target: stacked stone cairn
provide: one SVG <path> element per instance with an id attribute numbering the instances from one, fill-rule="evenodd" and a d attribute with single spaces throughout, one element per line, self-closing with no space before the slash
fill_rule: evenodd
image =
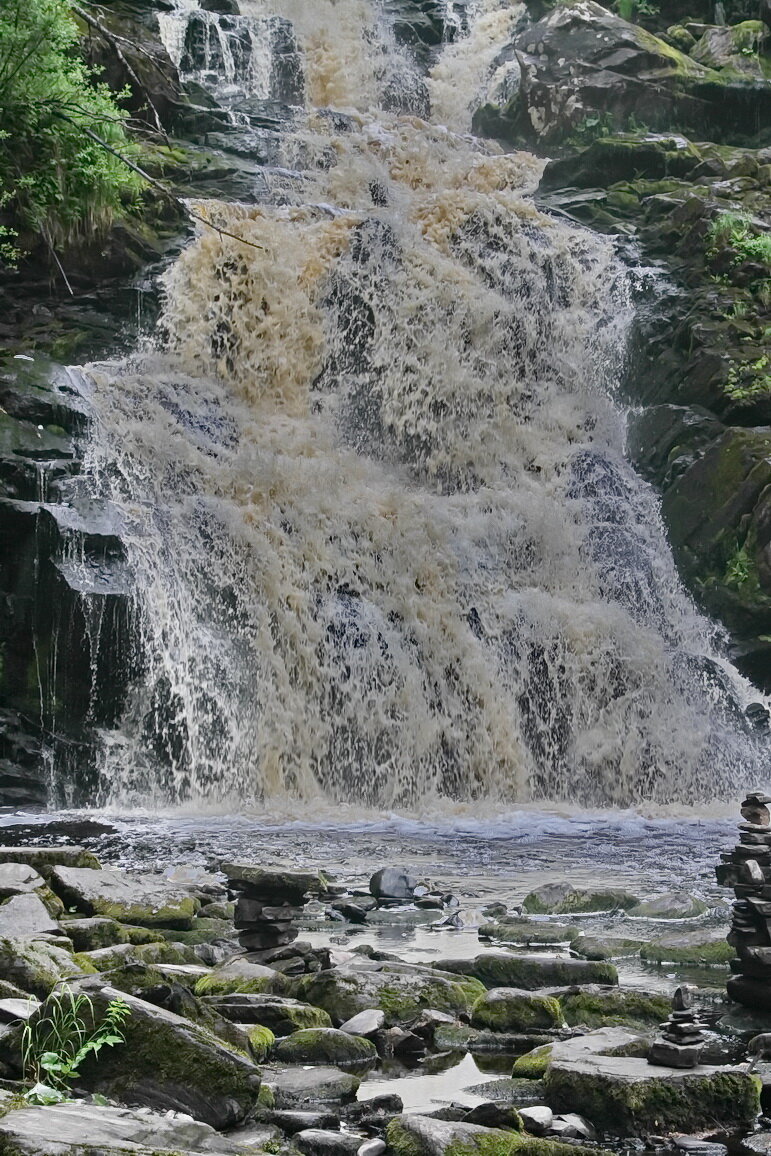
<path id="1" fill-rule="evenodd" d="M 255 961 L 262 962 L 275 957 L 278 952 L 297 938 L 298 930 L 293 924 L 302 914 L 305 898 L 309 892 L 318 893 L 325 889 L 325 881 L 319 875 L 278 870 L 268 871 L 254 864 L 225 862 L 220 865 L 227 878 L 230 898 L 235 900 L 234 924 L 239 933 L 239 943 Z"/>
<path id="2" fill-rule="evenodd" d="M 721 864 L 716 867 L 717 883 L 733 888 L 736 898 L 733 904 L 732 926 L 727 939 L 736 952 L 736 958 L 730 961 L 731 974 L 727 986 L 728 994 L 734 1000 L 746 1006 L 771 1010 L 771 810 L 771 796 L 758 791 L 749 792 L 741 806 L 742 821 L 739 825 L 739 842 L 731 852 L 721 854 Z"/>
<path id="3" fill-rule="evenodd" d="M 655 1065 L 682 1068 L 695 1067 L 698 1063 L 706 1041 L 701 1025 L 693 1008 L 694 991 L 689 985 L 682 985 L 675 990 L 672 1003 L 673 1009 L 666 1023 L 661 1025 L 662 1033 L 652 1044 L 648 1057 L 648 1063 Z"/>

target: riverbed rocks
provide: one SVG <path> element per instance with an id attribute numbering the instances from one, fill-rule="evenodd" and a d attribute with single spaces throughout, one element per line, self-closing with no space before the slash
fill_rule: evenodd
<path id="1" fill-rule="evenodd" d="M 559 1001 L 552 997 L 513 988 L 494 988 L 485 992 L 472 1006 L 471 1021 L 473 1027 L 509 1032 L 524 1032 L 560 1028 L 564 1021 Z"/>
<path id="2" fill-rule="evenodd" d="M 289 993 L 325 1010 L 338 1025 L 367 1010 L 378 1009 L 384 1013 L 386 1026 L 390 1027 L 405 1023 L 418 1017 L 425 1008 L 457 1014 L 468 1014 L 474 1002 L 484 991 L 480 983 L 461 975 L 451 978 L 433 973 L 432 969 L 404 968 L 391 964 L 380 964 L 378 970 L 358 970 L 349 965 L 300 978 L 292 982 Z"/>
<path id="3" fill-rule="evenodd" d="M 377 1050 L 370 1040 L 333 1028 L 306 1028 L 298 1030 L 277 1043 L 273 1050 L 273 1056 L 279 1062 L 293 1064 L 327 1064 L 357 1070 L 373 1066 L 377 1059 Z"/>
<path id="4" fill-rule="evenodd" d="M 639 901 L 638 897 L 622 889 L 580 889 L 565 881 L 547 883 L 525 895 L 522 905 L 524 912 L 534 915 L 556 915 L 579 914 L 625 910 L 635 907 Z"/>

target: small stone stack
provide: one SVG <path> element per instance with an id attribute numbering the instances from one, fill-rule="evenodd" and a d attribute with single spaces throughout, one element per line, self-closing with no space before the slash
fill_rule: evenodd
<path id="1" fill-rule="evenodd" d="M 257 961 L 265 960 L 275 954 L 276 950 L 294 941 L 299 934 L 294 922 L 301 916 L 306 895 L 310 892 L 317 893 L 325 890 L 326 885 L 322 877 L 317 874 L 266 870 L 254 864 L 225 862 L 221 864 L 221 869 L 227 877 L 230 897 L 236 900 L 234 922 L 239 934 L 239 943 Z"/>
<path id="2" fill-rule="evenodd" d="M 721 854 L 722 863 L 716 868 L 717 883 L 733 888 L 736 897 L 733 907 L 732 925 L 727 939 L 736 952 L 736 957 L 730 964 L 732 975 L 727 984 L 729 997 L 749 1007 L 771 1010 L 771 826 L 770 795 L 757 791 L 749 792 L 742 804 L 739 842 L 732 852 Z"/>
<path id="3" fill-rule="evenodd" d="M 698 1063 L 706 1041 L 701 1025 L 693 1008 L 693 991 L 687 984 L 676 988 L 673 998 L 673 1010 L 666 1023 L 661 1025 L 662 1033 L 652 1044 L 648 1057 L 648 1062 L 654 1065 L 681 1068 L 695 1067 Z"/>

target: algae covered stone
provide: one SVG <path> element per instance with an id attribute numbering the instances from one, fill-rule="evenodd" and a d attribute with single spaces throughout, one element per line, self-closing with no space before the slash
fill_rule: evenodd
<path id="1" fill-rule="evenodd" d="M 332 1064 L 340 1067 L 373 1064 L 377 1061 L 377 1051 L 372 1041 L 332 1028 L 312 1028 L 299 1030 L 278 1042 L 272 1054 L 277 1061 L 285 1063 L 309 1063 Z"/>
<path id="2" fill-rule="evenodd" d="M 532 1049 L 516 1059 L 512 1069 L 512 1079 L 520 1078 L 538 1080 L 542 1079 L 551 1060 L 553 1044 L 545 1044 Z"/>
<path id="3" fill-rule="evenodd" d="M 561 957 L 509 952 L 484 952 L 471 959 L 447 959 L 439 961 L 436 966 L 443 971 L 476 978 L 489 988 L 510 987 L 532 991 L 540 988 L 586 984 L 618 984 L 618 974 L 616 968 L 608 962 L 583 960 L 565 956 Z"/>
<path id="4" fill-rule="evenodd" d="M 204 976 L 195 985 L 195 995 L 204 996 L 225 995 L 233 993 L 255 994 L 270 992 L 276 983 L 280 984 L 283 980 L 275 970 L 264 965 L 255 963 L 241 957 L 236 957 L 213 969 L 209 974 Z"/>
<path id="5" fill-rule="evenodd" d="M 324 1010 L 291 998 L 273 995 L 235 992 L 223 995 L 206 995 L 204 1001 L 214 1007 L 219 1013 L 236 1022 L 261 1024 L 268 1027 L 278 1036 L 288 1035 L 301 1029 L 332 1027 L 331 1017 Z"/>
<path id="6" fill-rule="evenodd" d="M 28 993 L 45 998 L 61 979 L 84 975 L 84 969 L 62 948 L 41 940 L 5 938 L 0 940 L 0 979 L 7 981 Z"/>
<path id="7" fill-rule="evenodd" d="M 530 914 L 566 914 L 587 913 L 632 908 L 639 902 L 638 897 L 621 889 L 578 889 L 568 882 L 556 882 L 547 884 L 530 892 L 523 901 L 523 910 Z"/>
<path id="8" fill-rule="evenodd" d="M 489 1128 L 469 1123 L 444 1121 L 431 1117 L 411 1114 L 398 1116 L 389 1123 L 386 1134 L 389 1147 L 396 1156 L 516 1156 L 575 1156 L 576 1148 L 564 1143 L 538 1138 L 518 1131 Z M 604 1156 L 601 1150 L 595 1150 L 599 1156 Z"/>
<path id="9" fill-rule="evenodd" d="M 671 1001 L 663 994 L 623 990 L 614 987 L 608 988 L 588 987 L 561 995 L 559 999 L 564 1019 L 570 1026 L 583 1025 L 592 1028 L 613 1025 L 622 1025 L 634 1027 L 654 1027 L 667 1018 L 671 1010 Z"/>
<path id="10" fill-rule="evenodd" d="M 478 933 L 480 938 L 489 938 L 501 942 L 525 945 L 571 943 L 580 936 L 580 929 L 569 925 L 545 921 L 538 922 L 529 920 L 504 919 L 500 921 L 481 925 Z"/>
<path id="11" fill-rule="evenodd" d="M 643 946 L 641 950 L 641 958 L 649 962 L 703 965 L 726 965 L 736 955 L 735 950 L 726 940 L 726 928 L 717 928 L 710 932 L 706 930 L 685 932 L 665 936 Z"/>
<path id="12" fill-rule="evenodd" d="M 80 982 L 77 989 L 92 999 L 96 1017 L 103 1015 L 110 1001 L 122 997 L 131 1010 L 123 1025 L 125 1044 L 101 1051 L 98 1057 L 87 1060 L 82 1068 L 80 1082 L 83 1087 L 118 1100 L 129 1100 L 155 1109 L 181 1111 L 218 1129 L 232 1127 L 242 1121 L 258 1102 L 260 1072 L 246 1056 L 234 1050 L 207 1030 L 180 1016 L 102 983 L 101 979 L 91 978 Z"/>
<path id="13" fill-rule="evenodd" d="M 559 1002 L 555 998 L 513 988 L 494 988 L 484 993 L 473 1006 L 471 1023 L 476 1028 L 486 1028 L 495 1031 L 525 1032 L 542 1029 L 555 1029 L 562 1026 L 563 1016 Z"/>
<path id="14" fill-rule="evenodd" d="M 344 1103 L 355 1099 L 360 1083 L 358 1076 L 334 1067 L 316 1066 L 310 1068 L 292 1067 L 282 1071 L 266 1073 L 267 1084 L 272 1100 L 271 1106 L 280 1109 L 290 1109 L 310 1105 L 324 1105 L 332 1103 Z"/>
<path id="15" fill-rule="evenodd" d="M 640 903 L 628 910 L 628 915 L 633 918 L 670 919 L 682 919 L 691 918 L 704 914 L 707 910 L 707 905 L 705 901 L 687 892 L 668 892 Z"/>
<path id="16" fill-rule="evenodd" d="M 299 978 L 292 986 L 292 994 L 328 1012 L 333 1022 L 339 1025 L 362 1011 L 378 1008 L 384 1012 L 386 1026 L 395 1026 L 415 1018 L 428 1008 L 453 1014 L 468 1014 L 473 1003 L 484 991 L 479 984 L 471 986 L 459 976 L 457 982 L 417 970 L 383 971 L 362 971 L 339 968 Z"/>
<path id="17" fill-rule="evenodd" d="M 272 1049 L 275 1043 L 275 1037 L 270 1028 L 260 1025 L 254 1025 L 249 1027 L 247 1032 L 250 1050 L 253 1057 L 257 1063 L 266 1060 Z"/>
<path id="18" fill-rule="evenodd" d="M 649 1065 L 647 1059 L 628 1056 L 587 1054 L 579 1058 L 566 1059 L 554 1054 L 544 1076 L 548 1106 L 557 1112 L 579 1109 L 598 1129 L 617 1135 L 638 1135 L 644 1132 L 693 1132 L 720 1127 L 750 1127 L 760 1111 L 760 1079 L 741 1068 L 703 1066 L 684 1070 Z"/>
<path id="19" fill-rule="evenodd" d="M 86 916 L 98 915 L 135 925 L 189 930 L 201 902 L 186 891 L 159 880 L 158 876 L 140 875 L 129 875 L 117 869 L 101 869 L 56 866 L 52 869 L 50 879 L 51 887 L 62 899 L 68 907 L 73 907 Z"/>

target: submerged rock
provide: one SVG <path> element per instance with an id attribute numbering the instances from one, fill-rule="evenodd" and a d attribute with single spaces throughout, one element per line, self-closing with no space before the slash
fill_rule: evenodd
<path id="1" fill-rule="evenodd" d="M 707 904 L 701 899 L 686 892 L 673 891 L 658 896 L 640 903 L 630 908 L 626 914 L 631 918 L 670 919 L 684 919 L 691 918 L 704 914 L 707 910 Z"/>

